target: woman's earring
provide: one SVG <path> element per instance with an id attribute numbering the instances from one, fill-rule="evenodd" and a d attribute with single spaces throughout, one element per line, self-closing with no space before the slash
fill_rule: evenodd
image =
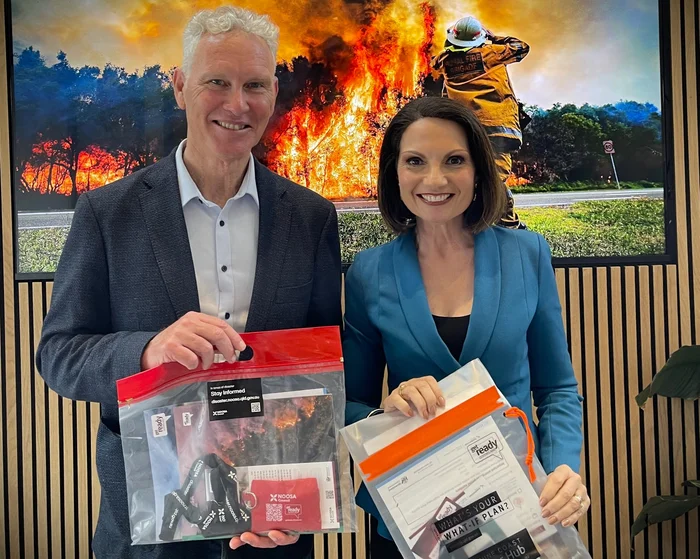
<path id="1" fill-rule="evenodd" d="M 475 181 L 474 186 L 474 192 L 473 201 L 476 201 L 477 197 L 478 181 Z"/>

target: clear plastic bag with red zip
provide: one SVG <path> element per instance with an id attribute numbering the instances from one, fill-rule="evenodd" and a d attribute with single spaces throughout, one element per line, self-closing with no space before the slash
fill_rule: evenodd
<path id="1" fill-rule="evenodd" d="M 475 559 L 591 559 L 574 527 L 551 526 L 541 515 L 538 496 L 548 478 L 534 452 L 535 446 L 524 412 L 509 405 L 480 361 L 476 359 L 439 382 L 447 404 L 431 420 L 425 420 L 417 415 L 409 419 L 398 412 L 376 415 L 346 427 L 341 431 L 364 482 L 398 548 L 405 558 L 436 559 L 466 558 Z"/>
<path id="2" fill-rule="evenodd" d="M 132 544 L 154 544 L 196 539 L 227 538 L 249 531 L 264 534 L 272 530 L 312 533 L 354 531 L 356 520 L 349 457 L 338 433 L 344 423 L 345 393 L 339 328 L 326 327 L 241 334 L 248 347 L 235 363 L 217 363 L 207 370 L 189 370 L 172 362 L 118 381 L 117 389 L 126 476 Z"/>

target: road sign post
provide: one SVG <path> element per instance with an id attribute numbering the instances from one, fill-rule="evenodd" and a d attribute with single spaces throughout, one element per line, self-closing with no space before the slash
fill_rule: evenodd
<path id="1" fill-rule="evenodd" d="M 614 173 L 617 186 L 618 190 L 620 187 L 620 185 L 615 165 L 613 156 L 615 152 L 612 140 L 607 140 L 603 142 L 604 152 L 610 155 L 612 166 Z"/>

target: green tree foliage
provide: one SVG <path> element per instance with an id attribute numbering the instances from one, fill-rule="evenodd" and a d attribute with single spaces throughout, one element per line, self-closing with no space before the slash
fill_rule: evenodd
<path id="1" fill-rule="evenodd" d="M 536 183 L 548 183 L 578 181 L 610 181 L 613 173 L 610 157 L 604 153 L 602 144 L 603 140 L 612 140 L 615 148 L 615 162 L 620 181 L 663 181 L 663 151 L 661 129 L 661 116 L 657 108 L 650 104 L 625 101 L 617 104 L 595 107 L 587 104 L 580 107 L 570 104 L 562 105 L 556 104 L 549 110 L 529 106 L 525 109 L 532 117 L 532 121 L 523 132 L 523 147 L 514 157 L 514 169 L 517 175 Z"/>

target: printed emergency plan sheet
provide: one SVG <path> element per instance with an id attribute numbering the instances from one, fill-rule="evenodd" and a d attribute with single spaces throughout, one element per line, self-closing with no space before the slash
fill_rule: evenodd
<path id="1" fill-rule="evenodd" d="M 441 547 L 449 552 L 459 549 L 468 557 L 498 558 L 508 556 L 508 550 L 536 553 L 532 538 L 539 542 L 554 534 L 555 530 L 542 519 L 538 496 L 495 421 L 489 416 L 441 444 L 377 487 L 397 526 L 417 557 L 426 559 L 439 557 Z"/>

